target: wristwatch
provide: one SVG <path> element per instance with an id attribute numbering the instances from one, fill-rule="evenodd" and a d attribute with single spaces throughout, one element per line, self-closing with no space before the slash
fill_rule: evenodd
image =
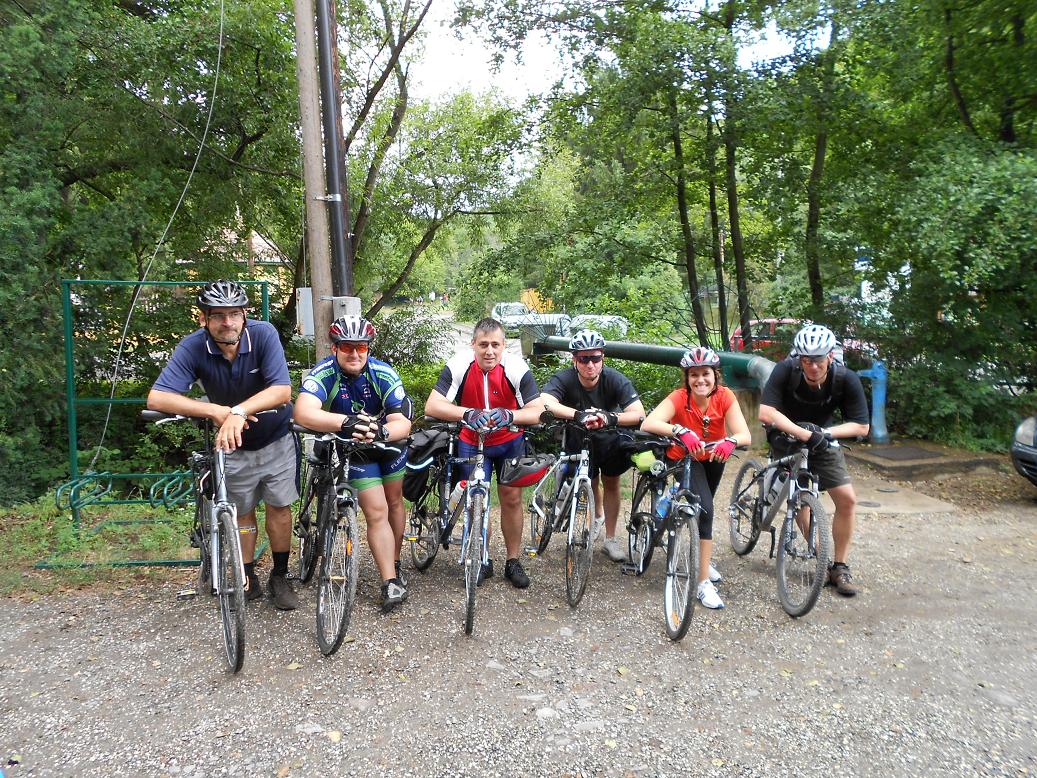
<path id="1" fill-rule="evenodd" d="M 247 419 L 247 413 L 240 405 L 236 405 L 230 408 L 230 414 L 242 417 L 242 418 Z"/>

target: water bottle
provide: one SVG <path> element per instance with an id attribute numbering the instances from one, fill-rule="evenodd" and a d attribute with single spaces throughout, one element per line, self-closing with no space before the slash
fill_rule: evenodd
<path id="1" fill-rule="evenodd" d="M 657 525 L 661 525 L 661 523 L 666 517 L 678 487 L 675 483 L 659 500 L 656 507 Z"/>
<path id="2" fill-rule="evenodd" d="M 451 512 L 455 509 L 462 497 L 466 489 L 467 481 L 462 479 L 454 488 L 448 499 L 448 507 Z"/>

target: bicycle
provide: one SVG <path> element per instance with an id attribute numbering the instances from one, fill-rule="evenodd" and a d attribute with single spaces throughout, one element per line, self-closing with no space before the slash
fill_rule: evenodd
<path id="1" fill-rule="evenodd" d="M 347 438 L 333 432 L 317 432 L 293 422 L 295 432 L 312 436 L 312 451 L 303 454 L 304 472 L 300 511 L 293 531 L 299 539 L 298 581 L 308 583 L 317 567 L 316 560 L 321 559 L 317 583 L 316 629 L 318 646 L 325 656 L 333 655 L 339 648 L 347 632 L 355 602 L 358 573 L 358 563 L 355 551 L 359 540 L 357 519 L 358 501 L 356 490 L 347 482 L 350 459 L 357 451 L 376 450 L 399 454 L 401 449 L 379 442 L 369 443 Z"/>
<path id="2" fill-rule="evenodd" d="M 144 410 L 141 418 L 157 425 L 188 420 L 203 429 L 205 449 L 191 453 L 189 460 L 194 483 L 195 501 L 193 525 L 190 537 L 192 546 L 199 548 L 200 558 L 197 589 L 207 589 L 219 600 L 225 656 L 229 670 L 234 674 L 241 670 L 245 656 L 245 613 L 244 572 L 236 507 L 228 498 L 226 484 L 225 452 L 213 446 L 213 423 L 209 418 L 194 417 Z M 194 592 L 187 592 L 185 596 L 193 596 Z"/>
<path id="3" fill-rule="evenodd" d="M 560 454 L 545 477 L 536 485 L 530 497 L 528 508 L 530 519 L 531 547 L 526 551 L 530 557 L 544 553 L 554 531 L 566 532 L 566 598 L 569 605 L 576 608 L 585 592 L 593 557 L 593 499 L 590 474 L 590 436 L 585 434 L 580 453 Z M 586 433 L 586 428 L 572 420 L 560 419 L 552 425 L 553 416 L 546 411 L 543 417 L 549 426 L 563 429 L 563 452 L 565 432 L 575 430 Z"/>
<path id="4" fill-rule="evenodd" d="M 775 530 L 773 523 L 783 503 L 786 509 L 778 540 L 776 561 L 778 598 L 785 612 L 794 617 L 803 616 L 814 607 L 825 579 L 831 555 L 831 522 L 819 500 L 818 477 L 808 469 L 809 453 L 804 443 L 796 441 L 796 451 L 775 460 L 769 456 L 766 466 L 750 459 L 743 464 L 736 477 L 728 510 L 731 547 L 737 555 L 744 556 L 752 551 L 764 529 L 771 534 L 769 558 L 775 558 Z M 829 445 L 840 446 L 833 439 Z"/>
<path id="5" fill-rule="evenodd" d="M 665 548 L 666 570 L 663 595 L 664 622 L 667 634 L 673 641 L 681 640 L 690 626 L 694 608 L 699 568 L 699 518 L 702 508 L 700 499 L 691 486 L 692 455 L 682 441 L 639 432 L 634 437 L 649 442 L 650 447 L 662 449 L 675 444 L 684 449 L 684 455 L 670 466 L 658 459 L 648 471 L 639 473 L 636 481 L 628 530 L 628 545 L 631 562 L 623 565 L 620 570 L 625 574 L 644 575 L 656 547 Z M 667 491 L 666 484 L 672 474 L 675 483 Z M 708 452 L 716 443 L 712 442 L 704 445 Z"/>
<path id="6" fill-rule="evenodd" d="M 456 456 L 457 433 L 460 429 L 460 422 L 437 422 L 427 416 L 425 429 L 434 433 L 441 432 L 448 436 L 446 451 L 431 454 L 428 461 L 407 463 L 408 470 L 419 471 L 428 468 L 425 488 L 413 503 L 409 518 L 410 533 L 403 538 L 409 542 L 412 562 L 419 572 L 427 571 L 437 555 L 441 542 L 444 549 L 449 549 L 451 533 L 464 508 L 461 500 L 451 509 L 449 500 L 454 481 L 454 467 L 467 461 Z"/>

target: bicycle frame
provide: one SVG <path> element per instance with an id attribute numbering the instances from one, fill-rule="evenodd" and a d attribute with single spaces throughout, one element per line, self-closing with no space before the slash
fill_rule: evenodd
<path id="1" fill-rule="evenodd" d="M 488 560 L 488 523 L 490 508 L 490 494 L 489 490 L 490 480 L 486 472 L 484 452 L 484 443 L 485 433 L 480 433 L 476 430 L 479 440 L 477 451 L 474 456 L 465 458 L 457 458 L 457 462 L 467 464 L 471 462 L 474 466 L 468 478 L 464 494 L 464 502 L 463 507 L 465 518 L 458 562 L 463 567 L 465 555 L 471 541 L 471 530 L 473 519 L 471 508 L 471 504 L 474 497 L 481 494 L 484 498 L 483 502 L 482 541 L 483 539 L 481 563 L 485 564 Z"/>

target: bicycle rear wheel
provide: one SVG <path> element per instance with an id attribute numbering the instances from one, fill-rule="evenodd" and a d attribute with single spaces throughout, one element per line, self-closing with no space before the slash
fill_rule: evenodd
<path id="1" fill-rule="evenodd" d="M 216 584 L 221 616 L 224 646 L 228 667 L 234 674 L 242 668 L 245 655 L 245 617 L 244 578 L 240 542 L 235 521 L 230 511 L 221 511 L 218 517 L 218 541 L 219 563 L 217 569 L 218 580 Z"/>
<path id="2" fill-rule="evenodd" d="M 763 497 L 763 479 L 756 477 L 764 467 L 755 460 L 750 459 L 741 466 L 735 480 L 728 509 L 729 519 L 729 535 L 731 547 L 737 555 L 743 556 L 752 551 L 758 541 L 762 527 L 762 521 L 765 508 Z"/>
<path id="3" fill-rule="evenodd" d="M 467 636 L 473 634 L 476 603 L 476 593 L 483 557 L 483 528 L 484 494 L 478 493 L 472 495 L 469 502 L 470 520 L 468 535 L 464 550 L 465 602 L 464 632 Z"/>
<path id="4" fill-rule="evenodd" d="M 444 486 L 440 480 L 440 472 L 436 470 L 429 476 L 429 488 L 425 496 L 412 506 L 409 522 L 413 539 L 410 542 L 410 551 L 412 562 L 417 570 L 423 572 L 429 568 L 438 553 L 441 536 L 440 516 L 445 503 L 443 496 Z"/>
<path id="5" fill-rule="evenodd" d="M 323 550 L 318 581 L 316 622 L 318 644 L 323 654 L 329 657 L 338 650 L 348 629 L 356 597 L 357 575 L 356 541 L 358 531 L 355 508 L 347 509 L 344 514 L 339 513 L 336 502 L 329 521 L 321 527 L 323 534 L 322 546 Z"/>
<path id="6" fill-rule="evenodd" d="M 568 604 L 572 607 L 576 607 L 582 598 L 586 588 L 592 563 L 593 545 L 591 536 L 593 516 L 591 507 L 593 503 L 590 485 L 585 481 L 580 484 L 575 496 L 575 509 L 572 515 L 572 524 L 566 549 L 566 596 Z"/>
<path id="7" fill-rule="evenodd" d="M 538 555 L 545 552 L 554 529 L 553 521 L 555 502 L 561 483 L 559 467 L 552 467 L 547 476 L 540 482 L 529 506 L 531 545 L 536 551 Z"/>
<path id="8" fill-rule="evenodd" d="M 631 516 L 628 526 L 628 551 L 631 562 L 637 569 L 637 575 L 642 575 L 649 566 L 654 551 L 655 539 L 655 512 L 658 501 L 655 479 L 645 474 L 640 476 L 636 483 L 631 505 Z"/>
<path id="9" fill-rule="evenodd" d="M 666 559 L 666 575 L 664 586 L 663 606 L 666 631 L 671 640 L 677 641 L 682 639 L 690 626 L 694 608 L 699 564 L 699 545 L 698 526 L 699 506 L 692 506 L 682 499 L 674 506 L 672 533 L 668 540 Z"/>
<path id="10" fill-rule="evenodd" d="M 831 536 L 828 516 L 815 495 L 803 492 L 800 497 L 801 504 L 806 511 L 802 529 L 796 517 L 784 521 L 779 540 L 776 559 L 778 596 L 783 608 L 790 616 L 799 617 L 809 612 L 815 605 L 826 576 L 830 555 Z"/>
<path id="11" fill-rule="evenodd" d="M 297 579 L 303 583 L 309 582 L 315 569 L 315 563 L 319 553 L 318 519 L 327 511 L 327 492 L 332 490 L 321 491 L 316 468 L 303 457 L 304 470 L 303 491 L 299 513 L 295 525 L 294 531 L 299 540 Z"/>
<path id="12" fill-rule="evenodd" d="M 211 596 L 216 593 L 212 584 L 212 569 L 210 555 L 210 534 L 208 513 L 211 508 L 211 502 L 199 493 L 196 497 L 194 524 L 191 535 L 191 544 L 199 547 L 199 566 L 196 589 L 197 593 L 206 592 Z"/>

